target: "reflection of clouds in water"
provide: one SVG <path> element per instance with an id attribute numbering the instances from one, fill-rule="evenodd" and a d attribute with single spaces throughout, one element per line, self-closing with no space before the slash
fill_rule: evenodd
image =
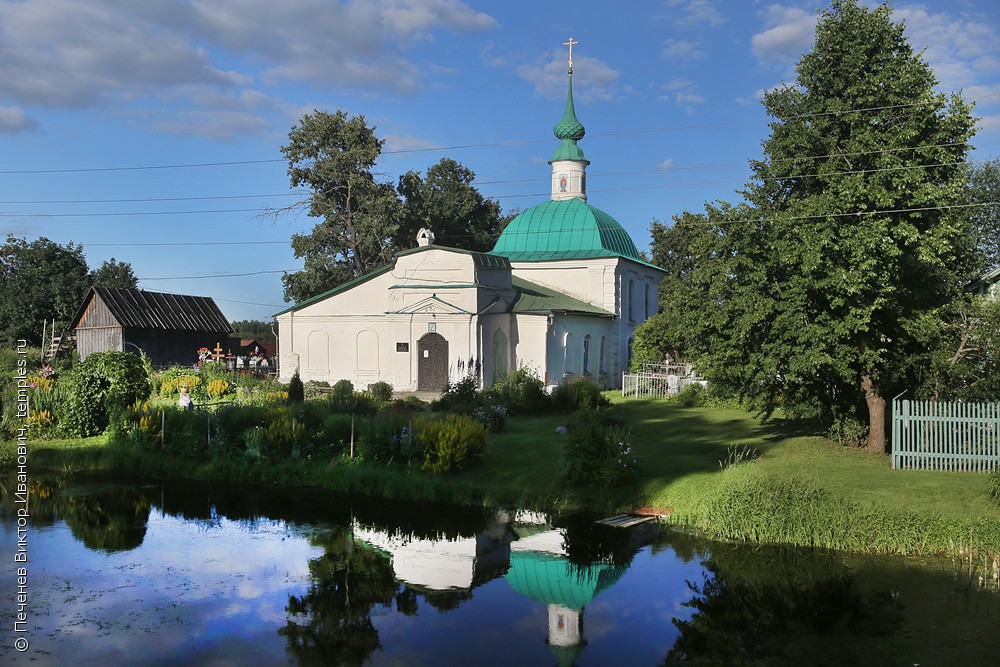
<path id="1" fill-rule="evenodd" d="M 132 550 L 109 554 L 87 550 L 63 523 L 33 534 L 31 574 L 33 639 L 28 653 L 18 656 L 5 652 L 1 658 L 32 659 L 36 665 L 82 664 L 136 663 L 136 655 L 161 660 L 197 649 L 199 643 L 209 645 L 239 637 L 243 629 L 261 622 L 269 629 L 258 638 L 240 638 L 250 642 L 266 641 L 275 660 L 284 657 L 284 642 L 275 632 L 288 618 L 284 609 L 289 593 L 299 593 L 309 585 L 309 560 L 324 553 L 282 521 L 258 521 L 253 524 L 222 519 L 210 524 L 192 522 L 151 512 L 143 544 Z"/>

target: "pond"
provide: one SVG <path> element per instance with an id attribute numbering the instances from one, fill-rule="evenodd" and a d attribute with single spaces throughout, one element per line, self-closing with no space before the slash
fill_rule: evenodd
<path id="1" fill-rule="evenodd" d="M 462 665 L 657 665 L 689 661 L 711 664 L 994 664 L 1000 648 L 1000 596 L 965 563 L 851 556 L 826 551 L 717 543 L 650 524 L 624 529 L 597 525 L 592 516 L 554 516 L 512 508 L 499 510 L 386 501 L 289 490 L 65 477 L 31 482 L 32 516 L 25 541 L 29 563 L 12 563 L 18 537 L 12 484 L 0 484 L 4 554 L 1 659 L 4 664 L 66 665 L 283 664 Z M 17 565 L 27 567 L 27 633 L 15 633 Z M 25 652 L 14 648 L 17 639 L 29 641 Z"/>

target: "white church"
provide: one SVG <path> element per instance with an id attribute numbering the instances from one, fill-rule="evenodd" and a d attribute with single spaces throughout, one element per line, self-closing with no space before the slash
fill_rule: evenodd
<path id="1" fill-rule="evenodd" d="M 631 237 L 615 219 L 587 202 L 586 187 L 587 160 L 578 144 L 586 132 L 575 114 L 572 91 L 572 52 L 566 108 L 553 133 L 560 142 L 551 160 L 551 199 L 519 213 L 507 226 L 491 252 L 481 253 L 435 245 L 433 230 L 421 230 L 416 248 L 398 253 L 393 262 L 369 274 L 277 313 L 280 380 L 287 382 L 297 370 L 303 382 L 350 380 L 359 390 L 381 380 L 390 383 L 396 391 L 441 391 L 447 382 L 473 375 L 484 389 L 519 367 L 527 367 L 550 387 L 582 377 L 607 388 L 618 388 L 630 363 L 634 329 L 655 314 L 663 270 L 642 260 Z"/>

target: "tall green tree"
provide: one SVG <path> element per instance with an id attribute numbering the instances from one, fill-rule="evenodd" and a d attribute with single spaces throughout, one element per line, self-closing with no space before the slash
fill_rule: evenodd
<path id="1" fill-rule="evenodd" d="M 89 286 L 89 273 L 82 246 L 71 242 L 64 246 L 42 237 L 30 242 L 9 235 L 0 249 L 0 345 L 11 346 L 22 339 L 36 346 L 41 345 L 42 322 L 55 319 L 57 327 L 66 326 L 80 304 L 83 294 Z"/>
<path id="2" fill-rule="evenodd" d="M 966 165 L 963 193 L 963 203 L 968 205 L 965 215 L 969 225 L 968 232 L 974 252 L 970 278 L 974 278 L 986 271 L 1000 266 L 1000 202 L 1000 159 L 996 158 L 979 162 L 971 162 Z"/>
<path id="3" fill-rule="evenodd" d="M 138 287 L 138 280 L 130 263 L 117 261 L 114 257 L 103 262 L 100 267 L 90 274 L 90 283 L 96 287 L 126 289 Z"/>
<path id="4" fill-rule="evenodd" d="M 418 172 L 410 171 L 399 177 L 398 192 L 405 202 L 394 242 L 397 247 L 404 248 L 414 245 L 416 235 L 421 228 L 429 228 L 434 233 L 436 242 L 452 247 L 484 252 L 492 249 L 497 239 L 510 219 L 504 216 L 497 201 L 485 198 L 472 184 L 475 178 L 474 172 L 448 157 L 428 169 L 425 178 Z"/>
<path id="5" fill-rule="evenodd" d="M 306 187 L 309 191 L 309 215 L 320 219 L 310 234 L 294 234 L 291 242 L 295 257 L 304 259 L 304 270 L 282 276 L 285 300 L 303 300 L 364 275 L 390 260 L 394 251 L 392 241 L 397 228 L 401 205 L 392 184 L 380 181 L 373 170 L 384 143 L 361 115 L 350 117 L 340 110 L 332 114 L 315 111 L 304 115 L 289 133 L 289 143 L 280 149 L 289 162 L 288 172 L 292 187 Z"/>
<path id="6" fill-rule="evenodd" d="M 949 207 L 960 201 L 963 163 L 975 125 L 968 105 L 958 96 L 935 93 L 936 79 L 927 64 L 912 49 L 886 5 L 870 10 L 851 0 L 835 0 L 820 15 L 814 48 L 799 60 L 796 82 L 765 94 L 764 104 L 773 121 L 762 159 L 752 162 L 753 179 L 744 193 L 749 209 L 722 222 L 712 254 L 699 271 L 706 286 L 704 320 L 696 334 L 701 372 L 768 411 L 780 405 L 832 419 L 867 412 L 869 450 L 883 452 L 885 444 L 885 397 L 910 385 L 909 362 L 940 324 L 940 308 L 957 292 L 964 249 L 962 219 Z"/>
<path id="7" fill-rule="evenodd" d="M 633 363 L 637 368 L 646 362 L 661 362 L 668 356 L 674 359 L 686 359 L 694 348 L 688 336 L 699 330 L 700 323 L 691 319 L 700 320 L 705 294 L 703 286 L 697 284 L 700 275 L 698 268 L 711 259 L 716 243 L 716 232 L 713 225 L 729 208 L 728 204 L 707 205 L 704 214 L 687 212 L 674 216 L 672 225 L 668 226 L 655 219 L 651 224 L 651 262 L 667 271 L 659 284 L 659 311 L 636 330 L 633 352 Z"/>

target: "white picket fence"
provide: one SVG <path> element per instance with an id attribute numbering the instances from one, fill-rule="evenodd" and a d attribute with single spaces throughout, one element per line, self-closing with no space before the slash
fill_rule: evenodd
<path id="1" fill-rule="evenodd" d="M 1000 468 L 1000 403 L 979 403 L 897 400 L 892 401 L 892 464 L 894 469 L 914 468 L 919 469 L 979 472 Z"/>

